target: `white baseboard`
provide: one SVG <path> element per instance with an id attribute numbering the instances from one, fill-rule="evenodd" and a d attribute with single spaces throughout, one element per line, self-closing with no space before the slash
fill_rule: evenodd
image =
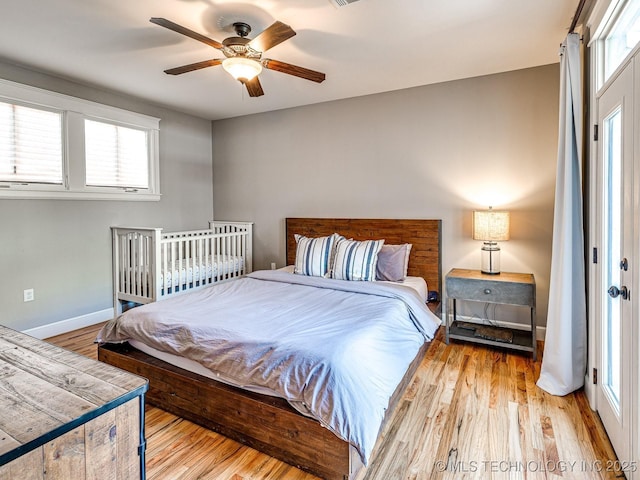
<path id="1" fill-rule="evenodd" d="M 65 333 L 74 330 L 109 320 L 113 318 L 114 314 L 113 308 L 110 308 L 76 317 L 29 329 L 22 332 L 39 339 L 47 338 Z"/>
<path id="2" fill-rule="evenodd" d="M 502 321 L 495 320 L 491 320 L 491 324 L 498 326 L 505 327 L 522 330 L 526 330 L 528 326 L 524 324 Z M 456 317 L 458 321 L 462 321 L 472 323 L 483 324 L 487 324 L 487 322 L 481 320 L 476 317 L 473 317 L 461 315 L 457 315 Z M 536 326 L 536 339 L 539 341 L 544 341 L 546 334 L 546 327 Z"/>

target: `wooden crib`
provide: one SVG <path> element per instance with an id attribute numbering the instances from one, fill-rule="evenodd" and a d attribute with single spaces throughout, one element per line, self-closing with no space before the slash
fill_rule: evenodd
<path id="1" fill-rule="evenodd" d="M 244 275 L 252 271 L 252 223 L 211 221 L 207 230 L 201 230 L 163 233 L 162 228 L 144 228 L 112 227 L 113 247 L 113 288 L 114 314 L 119 315 L 122 311 L 123 301 L 144 304 L 156 301 L 191 290 Z"/>

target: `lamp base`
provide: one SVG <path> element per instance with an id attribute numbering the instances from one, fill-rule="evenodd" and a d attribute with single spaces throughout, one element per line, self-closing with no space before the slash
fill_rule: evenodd
<path id="1" fill-rule="evenodd" d="M 500 274 L 500 249 L 496 242 L 484 242 L 484 243 L 481 249 L 481 272 L 485 274 L 489 274 L 493 275 Z"/>

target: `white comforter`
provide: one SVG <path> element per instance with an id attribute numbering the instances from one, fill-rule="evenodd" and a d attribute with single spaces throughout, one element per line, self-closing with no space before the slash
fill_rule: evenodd
<path id="1" fill-rule="evenodd" d="M 134 339 L 160 350 L 192 359 L 207 367 L 222 380 L 241 387 L 267 389 L 284 398 L 301 413 L 311 416 L 356 447 L 365 465 L 373 448 L 390 398 L 409 365 L 426 339 L 431 339 L 440 322 L 411 288 L 379 282 L 352 282 L 297 275 L 280 271 L 259 271 L 246 277 L 132 309 L 105 326 L 98 335 L 97 342 L 119 342 Z"/>

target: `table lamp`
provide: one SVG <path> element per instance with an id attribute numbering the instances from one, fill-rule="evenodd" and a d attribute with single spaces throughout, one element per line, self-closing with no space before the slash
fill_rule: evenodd
<path id="1" fill-rule="evenodd" d="M 480 240 L 484 242 L 481 250 L 481 269 L 482 273 L 491 274 L 500 274 L 500 248 L 496 242 L 509 240 L 509 229 L 510 219 L 509 212 L 505 211 L 495 211 L 489 206 L 489 210 L 477 211 L 473 211 L 473 240 Z"/>

